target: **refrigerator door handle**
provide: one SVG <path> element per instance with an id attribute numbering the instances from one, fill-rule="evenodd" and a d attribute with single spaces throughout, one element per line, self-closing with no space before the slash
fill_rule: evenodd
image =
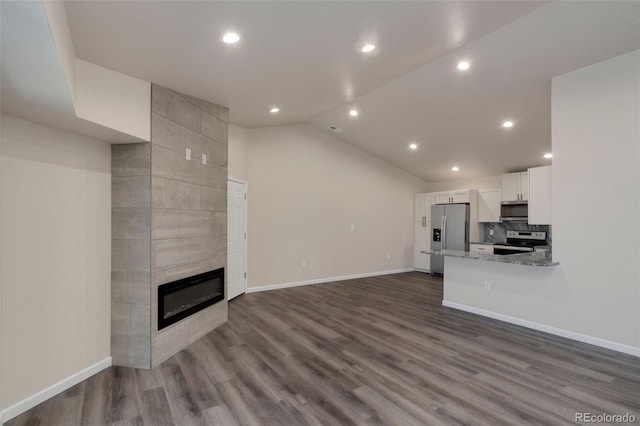
<path id="1" fill-rule="evenodd" d="M 442 237 L 442 249 L 445 250 L 446 250 L 446 235 L 447 219 L 446 215 L 444 216 L 443 217 L 443 225 L 442 230 L 443 228 Z"/>

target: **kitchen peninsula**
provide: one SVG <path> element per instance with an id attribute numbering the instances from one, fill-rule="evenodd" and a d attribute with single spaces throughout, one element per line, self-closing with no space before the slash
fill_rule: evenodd
<path id="1" fill-rule="evenodd" d="M 553 260 L 551 251 L 537 251 L 517 254 L 501 255 L 474 252 L 447 250 L 424 250 L 424 254 L 444 256 L 445 260 L 443 282 L 443 306 L 460 310 L 561 336 L 593 343 L 593 339 L 586 338 L 578 333 L 573 333 L 549 323 L 549 317 L 561 311 L 563 304 L 570 296 L 565 276 L 565 264 Z"/>

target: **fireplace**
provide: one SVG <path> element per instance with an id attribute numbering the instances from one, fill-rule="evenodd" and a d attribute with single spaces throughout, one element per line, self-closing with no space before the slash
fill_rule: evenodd
<path id="1" fill-rule="evenodd" d="M 216 270 L 211 271 L 162 285 L 158 286 L 158 331 L 224 299 L 224 267 Z"/>

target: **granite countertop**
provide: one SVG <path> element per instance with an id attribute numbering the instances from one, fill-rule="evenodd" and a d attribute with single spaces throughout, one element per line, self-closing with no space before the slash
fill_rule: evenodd
<path id="1" fill-rule="evenodd" d="M 528 252 L 519 254 L 504 255 L 500 255 L 470 252 L 450 250 L 428 250 L 420 252 L 424 254 L 429 254 L 464 258 L 514 264 L 545 267 L 555 266 L 559 264 L 558 262 L 553 262 L 551 251 Z"/>

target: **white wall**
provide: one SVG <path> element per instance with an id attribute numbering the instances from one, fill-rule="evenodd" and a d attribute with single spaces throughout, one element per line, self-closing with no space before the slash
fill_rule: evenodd
<path id="1" fill-rule="evenodd" d="M 501 188 L 501 176 L 494 176 L 490 177 L 465 179 L 450 180 L 441 182 L 429 183 L 427 187 L 428 192 L 435 192 L 466 189 L 490 189 Z"/>
<path id="2" fill-rule="evenodd" d="M 111 197 L 110 144 L 3 115 L 2 120 L 1 174 L 2 216 L 1 240 L 2 254 L 2 400 L 0 406 L 4 409 L 110 356 L 110 285 Z"/>
<path id="3" fill-rule="evenodd" d="M 150 141 L 151 123 L 151 83 L 116 72 L 76 58 L 75 67 L 75 108 L 77 116 L 84 119 L 136 137 L 144 141 Z"/>
<path id="4" fill-rule="evenodd" d="M 249 211 L 248 218 L 249 247 L 248 287 L 253 287 L 288 283 L 358 274 L 411 268 L 413 264 L 413 195 L 425 191 L 425 182 L 369 155 L 309 125 L 291 125 L 250 130 L 248 150 Z"/>
<path id="5" fill-rule="evenodd" d="M 552 199 L 552 216 L 554 225 L 553 258 L 561 264 L 555 269 L 535 268 L 467 260 L 447 259 L 447 274 L 445 278 L 445 300 L 584 336 L 589 341 L 640 355 L 640 119 L 640 50 L 554 78 L 552 86 L 553 166 Z M 492 291 L 482 289 L 484 280 L 492 282 Z"/>
<path id="6" fill-rule="evenodd" d="M 54 40 L 67 81 L 72 102 L 75 102 L 75 74 L 76 60 L 75 51 L 68 23 L 66 12 L 65 3 L 57 1 L 42 1 L 42 6 L 46 14 L 51 34 Z"/>
<path id="7" fill-rule="evenodd" d="M 248 130 L 242 127 L 234 125 L 228 125 L 228 174 L 229 178 L 235 178 L 243 181 L 247 181 L 247 168 Z"/>

